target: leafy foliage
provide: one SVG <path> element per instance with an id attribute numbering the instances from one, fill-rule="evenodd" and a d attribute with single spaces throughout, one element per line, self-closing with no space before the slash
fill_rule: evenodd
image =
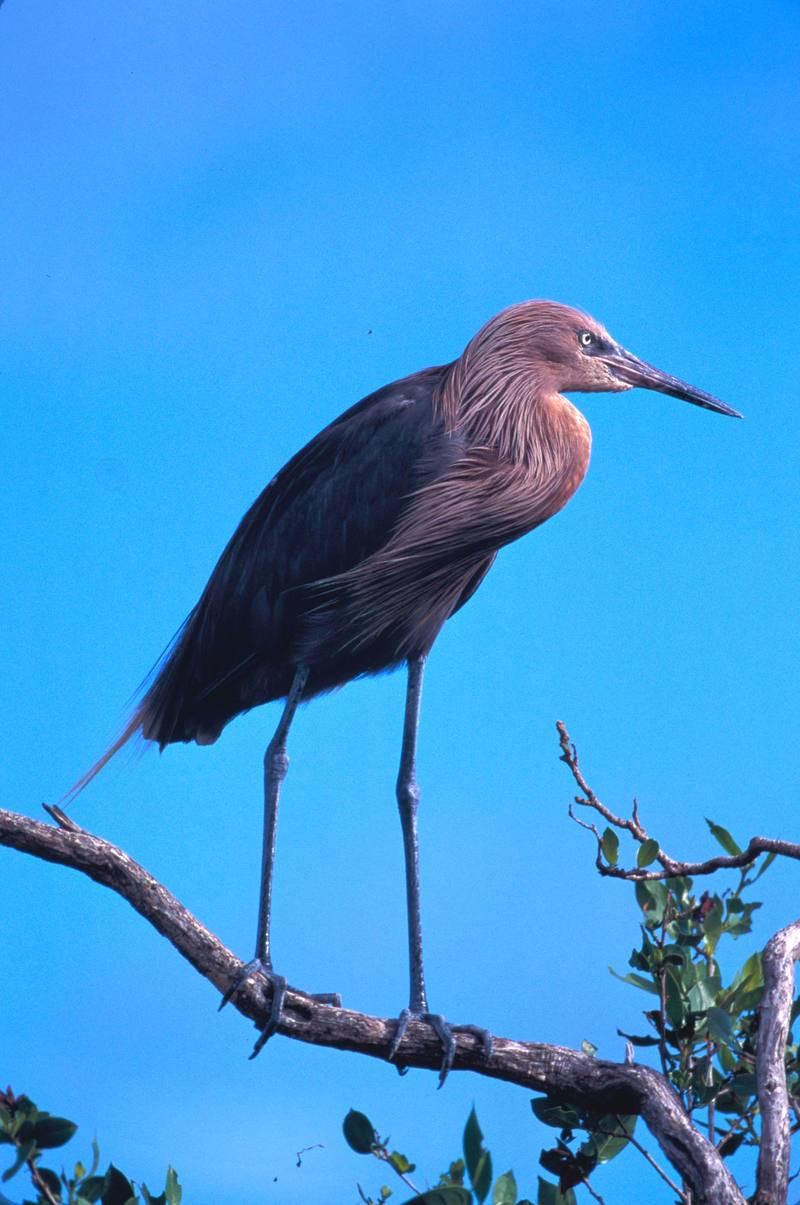
<path id="1" fill-rule="evenodd" d="M 16 1096 L 10 1087 L 0 1093 L 0 1146 L 11 1146 L 12 1162 L 1 1178 L 5 1183 L 26 1169 L 36 1195 L 33 1199 L 26 1198 L 21 1205 L 111 1205 L 181 1205 L 182 1191 L 173 1168 L 168 1169 L 164 1191 L 157 1195 L 151 1193 L 143 1183 L 137 1187 L 111 1163 L 104 1174 L 98 1174 L 100 1155 L 96 1141 L 92 1142 L 92 1162 L 88 1170 L 81 1161 L 74 1164 L 71 1174 L 41 1165 L 43 1152 L 63 1146 L 70 1141 L 77 1129 L 75 1122 L 41 1111 L 26 1095 Z"/>
<path id="2" fill-rule="evenodd" d="M 757 1147 L 760 1135 L 755 1070 L 758 1009 L 764 988 L 760 952 L 755 951 L 726 979 L 718 958 L 719 946 L 751 933 L 753 913 L 762 905 L 749 897 L 753 886 L 775 860 L 772 854 L 740 871 L 733 887 L 697 894 L 689 877 L 635 881 L 634 892 L 640 915 L 640 941 L 629 958 L 630 971 L 615 977 L 647 994 L 647 1033 L 635 1034 L 618 1031 L 633 1047 L 655 1055 L 666 1078 L 674 1086 L 694 1123 L 711 1138 L 725 1158 L 743 1147 Z M 555 1181 L 538 1176 L 536 1205 L 576 1205 L 575 1188 L 589 1185 L 590 1177 L 632 1144 L 642 1150 L 635 1134 L 636 1116 L 596 1114 L 550 1095 L 531 1101 L 535 1118 L 557 1131 L 555 1144 L 541 1152 L 539 1164 Z M 450 1164 L 435 1188 L 414 1196 L 405 1205 L 532 1205 L 519 1197 L 514 1172 L 508 1171 L 492 1182 L 492 1161 L 473 1107 L 464 1129 L 464 1157 Z M 390 1155 L 364 1114 L 350 1113 L 345 1122 L 345 1134 L 354 1150 L 383 1158 L 395 1168 L 415 1169 L 403 1156 Z M 787 1071 L 795 1118 L 800 1119 L 800 1046 L 790 1033 L 786 1054 Z M 609 826 L 600 837 L 601 850 L 610 867 L 619 865 L 619 835 Z M 636 869 L 645 869 L 658 859 L 660 844 L 650 837 L 638 843 Z M 741 847 L 725 828 L 709 820 L 709 831 L 727 854 L 738 854 Z M 359 1190 L 364 1205 L 382 1205 L 393 1192 L 385 1185 L 376 1201 Z M 597 1047 L 584 1040 L 582 1052 L 594 1057 Z M 800 998 L 791 1013 L 793 1024 L 800 1014 Z M 794 1121 L 792 1132 L 800 1131 L 800 1120 Z"/>
<path id="3" fill-rule="evenodd" d="M 402 1205 L 472 1205 L 477 1202 L 481 1205 L 492 1191 L 492 1205 L 533 1205 L 528 1201 L 518 1201 L 514 1172 L 508 1171 L 497 1179 L 492 1190 L 492 1165 L 490 1152 L 483 1147 L 483 1136 L 474 1107 L 467 1120 L 463 1136 L 463 1157 L 451 1162 L 447 1170 L 441 1174 L 437 1185 L 421 1193 L 416 1190 L 407 1175 L 416 1168 L 406 1157 L 398 1152 L 388 1153 L 387 1142 L 379 1138 L 376 1130 L 364 1115 L 353 1110 L 346 1116 L 343 1126 L 346 1141 L 358 1154 L 369 1153 L 389 1164 L 408 1187 L 416 1193 Z M 367 1195 L 357 1186 L 363 1205 L 383 1205 L 394 1192 L 384 1184 L 376 1198 Z M 362 1138 L 369 1128 L 374 1138 L 368 1151 L 364 1151 Z"/>
<path id="4" fill-rule="evenodd" d="M 706 891 L 698 896 L 689 877 L 636 882 L 634 891 L 641 913 L 641 943 L 629 956 L 630 972 L 617 977 L 654 997 L 644 1015 L 650 1031 L 642 1035 L 622 1033 L 635 1047 L 656 1049 L 662 1070 L 678 1092 L 689 1114 L 728 1158 L 742 1146 L 758 1146 L 759 1138 L 755 1074 L 755 1055 L 759 1005 L 764 988 L 760 952 L 751 953 L 727 982 L 717 955 L 722 939 L 737 939 L 751 932 L 753 914 L 762 904 L 748 898 L 750 889 L 775 858 L 768 854 L 757 869 L 752 865 L 741 870 L 734 886 L 712 894 Z M 800 1065 L 798 1050 L 791 1036 L 786 1058 L 791 1092 L 800 1104 Z M 741 847 L 724 827 L 707 820 L 710 832 L 727 854 L 737 854 Z M 648 842 L 640 846 L 639 857 L 646 848 Z"/>

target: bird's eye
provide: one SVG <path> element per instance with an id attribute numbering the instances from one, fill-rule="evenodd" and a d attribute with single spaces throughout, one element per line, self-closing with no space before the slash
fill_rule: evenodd
<path id="1" fill-rule="evenodd" d="M 595 341 L 595 337 L 591 331 L 581 331 L 578 335 L 579 342 L 582 347 L 586 348 L 592 345 Z"/>

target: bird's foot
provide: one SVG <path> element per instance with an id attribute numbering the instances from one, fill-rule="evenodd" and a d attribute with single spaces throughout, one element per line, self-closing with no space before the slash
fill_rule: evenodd
<path id="1" fill-rule="evenodd" d="M 493 1052 L 493 1037 L 489 1031 L 476 1025 L 450 1025 L 443 1016 L 418 1009 L 406 1008 L 400 1013 L 388 1056 L 390 1060 L 394 1059 L 408 1028 L 409 1021 L 413 1019 L 428 1023 L 438 1038 L 443 1048 L 443 1058 L 439 1073 L 439 1088 L 442 1087 L 452 1067 L 456 1051 L 456 1034 L 469 1033 L 478 1038 L 483 1050 L 484 1058 L 489 1059 Z M 398 1063 L 399 1074 L 405 1074 L 407 1068 Z"/>
<path id="2" fill-rule="evenodd" d="M 285 978 L 277 973 L 261 959 L 256 958 L 242 966 L 232 980 L 219 1005 L 220 1010 L 228 1003 L 243 984 L 253 975 L 259 973 L 269 984 L 272 991 L 269 1015 L 254 1046 L 250 1059 L 254 1059 L 269 1039 L 276 1031 L 282 1019 L 286 995 L 289 987 Z M 299 993 L 316 1002 L 341 1007 L 341 997 L 336 993 Z"/>

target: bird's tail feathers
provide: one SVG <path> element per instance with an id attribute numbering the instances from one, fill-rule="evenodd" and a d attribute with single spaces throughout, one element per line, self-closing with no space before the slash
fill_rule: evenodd
<path id="1" fill-rule="evenodd" d="M 118 738 L 101 757 L 65 794 L 59 801 L 59 805 L 62 809 L 69 805 L 100 772 L 114 756 L 142 727 L 144 717 L 140 706 L 134 713 L 129 723 Z"/>

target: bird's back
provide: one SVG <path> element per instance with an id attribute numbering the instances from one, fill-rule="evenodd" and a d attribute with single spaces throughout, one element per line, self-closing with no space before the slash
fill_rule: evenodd
<path id="1" fill-rule="evenodd" d="M 311 667 L 306 697 L 346 682 L 359 674 L 376 672 L 397 662 L 407 653 L 394 649 L 389 638 L 347 652 L 348 641 L 358 643 L 358 632 L 344 632 L 331 610 L 336 588 L 330 584 L 366 562 L 387 543 L 414 494 L 447 471 L 463 452 L 459 435 L 446 432 L 435 407 L 435 391 L 440 387 L 446 367 L 422 371 L 375 392 L 344 413 L 297 453 L 267 486 L 240 523 L 137 711 L 142 734 L 163 746 L 176 741 L 213 741 L 229 718 L 257 704 L 285 695 L 300 658 Z"/>

